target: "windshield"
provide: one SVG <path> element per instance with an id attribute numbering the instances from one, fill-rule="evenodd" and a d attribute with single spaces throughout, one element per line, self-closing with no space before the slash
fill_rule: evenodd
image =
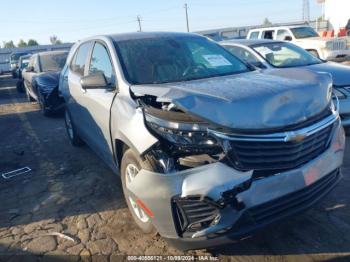
<path id="1" fill-rule="evenodd" d="M 43 72 L 52 71 L 61 71 L 64 66 L 65 65 L 68 54 L 69 53 L 61 53 L 57 54 L 48 54 L 40 55 L 40 61 L 41 69 Z"/>
<path id="2" fill-rule="evenodd" d="M 295 38 L 298 39 L 314 37 L 319 37 L 318 33 L 312 28 L 310 27 L 299 27 L 295 28 L 291 28 L 291 30 Z"/>
<path id="3" fill-rule="evenodd" d="M 246 65 L 223 48 L 215 43 L 205 38 L 199 37 L 176 36 L 178 37 L 165 37 L 127 40 L 116 43 L 116 47 L 119 53 L 125 76 L 131 84 L 152 84 L 183 81 L 235 74 L 248 71 L 248 69 Z"/>
<path id="4" fill-rule="evenodd" d="M 14 61 L 15 63 L 18 62 L 19 58 L 24 55 L 27 55 L 27 53 L 14 53 L 16 54 L 12 54 L 10 58 L 12 64 Z"/>
<path id="5" fill-rule="evenodd" d="M 256 45 L 252 47 L 255 51 L 259 54 L 270 64 L 275 67 L 283 68 L 288 67 L 297 67 L 310 65 L 322 63 L 322 61 L 305 50 L 292 44 L 284 42 L 279 42 L 277 43 L 268 43 Z"/>

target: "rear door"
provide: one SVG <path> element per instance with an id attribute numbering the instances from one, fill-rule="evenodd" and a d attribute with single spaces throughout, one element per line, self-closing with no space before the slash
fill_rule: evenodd
<path id="1" fill-rule="evenodd" d="M 78 47 L 66 72 L 63 81 L 63 85 L 68 87 L 67 90 L 68 94 L 65 94 L 66 100 L 66 106 L 70 114 L 75 127 L 79 133 L 80 136 L 85 140 L 86 135 L 87 131 L 83 127 L 84 119 L 82 119 L 82 115 L 86 115 L 86 109 L 80 104 L 84 97 L 85 91 L 81 86 L 80 82 L 81 78 L 87 74 L 87 70 L 88 60 L 90 55 L 93 42 L 89 41 L 83 43 Z"/>

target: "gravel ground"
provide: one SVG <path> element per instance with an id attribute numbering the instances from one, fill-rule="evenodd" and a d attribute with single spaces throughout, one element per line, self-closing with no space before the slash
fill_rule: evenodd
<path id="1" fill-rule="evenodd" d="M 17 93 L 14 87 L 15 81 L 7 76 L 0 76 L 0 173 L 27 166 L 33 170 L 29 173 L 7 180 L 0 178 L 0 261 L 31 261 L 56 259 L 58 261 L 117 261 L 121 255 L 211 255 L 218 256 L 220 260 L 244 261 L 319 261 L 350 260 L 350 176 L 350 159 L 347 153 L 343 170 L 344 179 L 325 200 L 306 213 L 268 228 L 250 238 L 240 242 L 211 250 L 200 250 L 183 253 L 170 246 L 158 235 L 144 235 L 133 222 L 123 198 L 120 181 L 108 168 L 88 147 L 74 148 L 69 144 L 65 133 L 64 122 L 61 117 L 47 118 L 41 115 L 37 104 L 26 102 L 25 95 Z"/>

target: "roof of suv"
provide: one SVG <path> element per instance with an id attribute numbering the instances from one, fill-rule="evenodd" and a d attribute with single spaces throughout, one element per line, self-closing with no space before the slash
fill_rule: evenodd
<path id="1" fill-rule="evenodd" d="M 134 32 L 132 33 L 126 33 L 118 34 L 106 35 L 106 36 L 111 38 L 112 40 L 117 42 L 121 41 L 137 39 L 148 39 L 152 38 L 169 37 L 175 37 L 194 36 L 201 37 L 200 35 L 191 33 L 168 32 Z"/>
<path id="2" fill-rule="evenodd" d="M 305 27 L 309 27 L 311 26 L 304 24 L 306 25 L 289 25 L 279 26 L 263 27 L 255 28 L 248 31 L 252 31 L 265 30 L 269 29 L 271 30 L 285 28 L 294 28 Z"/>

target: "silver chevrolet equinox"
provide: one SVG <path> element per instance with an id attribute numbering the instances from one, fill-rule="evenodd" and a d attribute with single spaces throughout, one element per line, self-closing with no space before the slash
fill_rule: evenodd
<path id="1" fill-rule="evenodd" d="M 60 94 L 65 100 L 65 120 L 68 137 L 73 145 L 87 144 L 120 176 L 126 201 L 135 222 L 146 233 L 157 231 L 166 239 L 180 249 L 193 249 L 210 247 L 241 239 L 256 230 L 310 207 L 328 193 L 339 179 L 344 150 L 344 133 L 340 123 L 337 106 L 332 101 L 332 82 L 329 74 L 306 71 L 299 69 L 271 69 L 262 71 L 238 59 L 216 43 L 195 34 L 179 33 L 131 33 L 93 37 L 78 42 L 72 49 L 60 78 Z"/>

